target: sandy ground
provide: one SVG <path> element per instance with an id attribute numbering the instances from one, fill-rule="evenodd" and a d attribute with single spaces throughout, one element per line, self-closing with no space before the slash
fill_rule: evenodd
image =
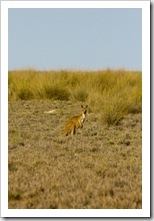
<path id="1" fill-rule="evenodd" d="M 76 135 L 65 137 L 63 133 L 66 120 L 75 115 L 80 114 L 81 108 L 81 102 L 74 103 L 69 101 L 41 101 L 33 100 L 31 101 L 15 101 L 9 102 L 9 158 L 8 162 L 9 168 L 9 208 L 52 208 L 50 209 L 62 208 L 142 208 L 142 114 L 132 114 L 125 116 L 123 120 L 116 126 L 107 126 L 102 124 L 100 114 L 88 113 L 82 130 L 78 130 Z"/>

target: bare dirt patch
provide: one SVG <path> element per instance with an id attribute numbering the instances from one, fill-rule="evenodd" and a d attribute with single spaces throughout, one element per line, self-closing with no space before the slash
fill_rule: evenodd
<path id="1" fill-rule="evenodd" d="M 65 123 L 68 118 L 80 113 L 80 102 L 43 100 L 43 101 L 31 100 L 33 101 L 9 101 L 9 160 L 8 164 L 9 170 L 9 208 L 49 208 L 53 209 L 60 208 L 120 208 L 125 209 L 142 208 L 142 114 L 130 114 L 124 117 L 118 125 L 110 127 L 102 124 L 101 118 L 100 114 L 88 113 L 82 130 L 78 130 L 76 135 L 65 137 L 63 133 Z"/>

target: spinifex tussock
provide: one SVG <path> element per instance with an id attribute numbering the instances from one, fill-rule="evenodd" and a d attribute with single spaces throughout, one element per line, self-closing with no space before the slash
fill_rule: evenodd
<path id="1" fill-rule="evenodd" d="M 132 72 L 121 70 L 114 71 L 110 70 L 98 71 L 94 72 L 74 71 L 46 71 L 24 70 L 19 71 L 10 71 L 8 76 L 9 94 L 9 100 L 19 100 L 42 99 L 61 100 L 65 100 L 80 101 L 88 103 L 90 112 L 101 113 L 102 118 L 102 122 L 109 124 L 107 125 L 117 124 L 123 117 L 125 115 L 129 113 L 138 113 L 142 111 L 142 77 L 141 72 Z"/>

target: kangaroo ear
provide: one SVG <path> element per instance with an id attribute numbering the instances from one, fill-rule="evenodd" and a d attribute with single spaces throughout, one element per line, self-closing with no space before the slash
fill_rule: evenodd
<path id="1" fill-rule="evenodd" d="M 83 105 L 81 105 L 81 108 L 83 108 Z"/>

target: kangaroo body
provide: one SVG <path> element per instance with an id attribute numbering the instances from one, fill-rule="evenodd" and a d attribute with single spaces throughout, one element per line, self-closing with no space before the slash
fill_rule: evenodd
<path id="1" fill-rule="evenodd" d="M 70 134 L 73 135 L 76 133 L 76 130 L 83 127 L 83 123 L 84 123 L 87 111 L 88 104 L 87 106 L 86 104 L 85 108 L 82 106 L 81 106 L 83 109 L 81 114 L 77 116 L 75 116 L 71 118 L 66 122 L 65 126 L 65 130 L 64 132 L 66 136 Z"/>

